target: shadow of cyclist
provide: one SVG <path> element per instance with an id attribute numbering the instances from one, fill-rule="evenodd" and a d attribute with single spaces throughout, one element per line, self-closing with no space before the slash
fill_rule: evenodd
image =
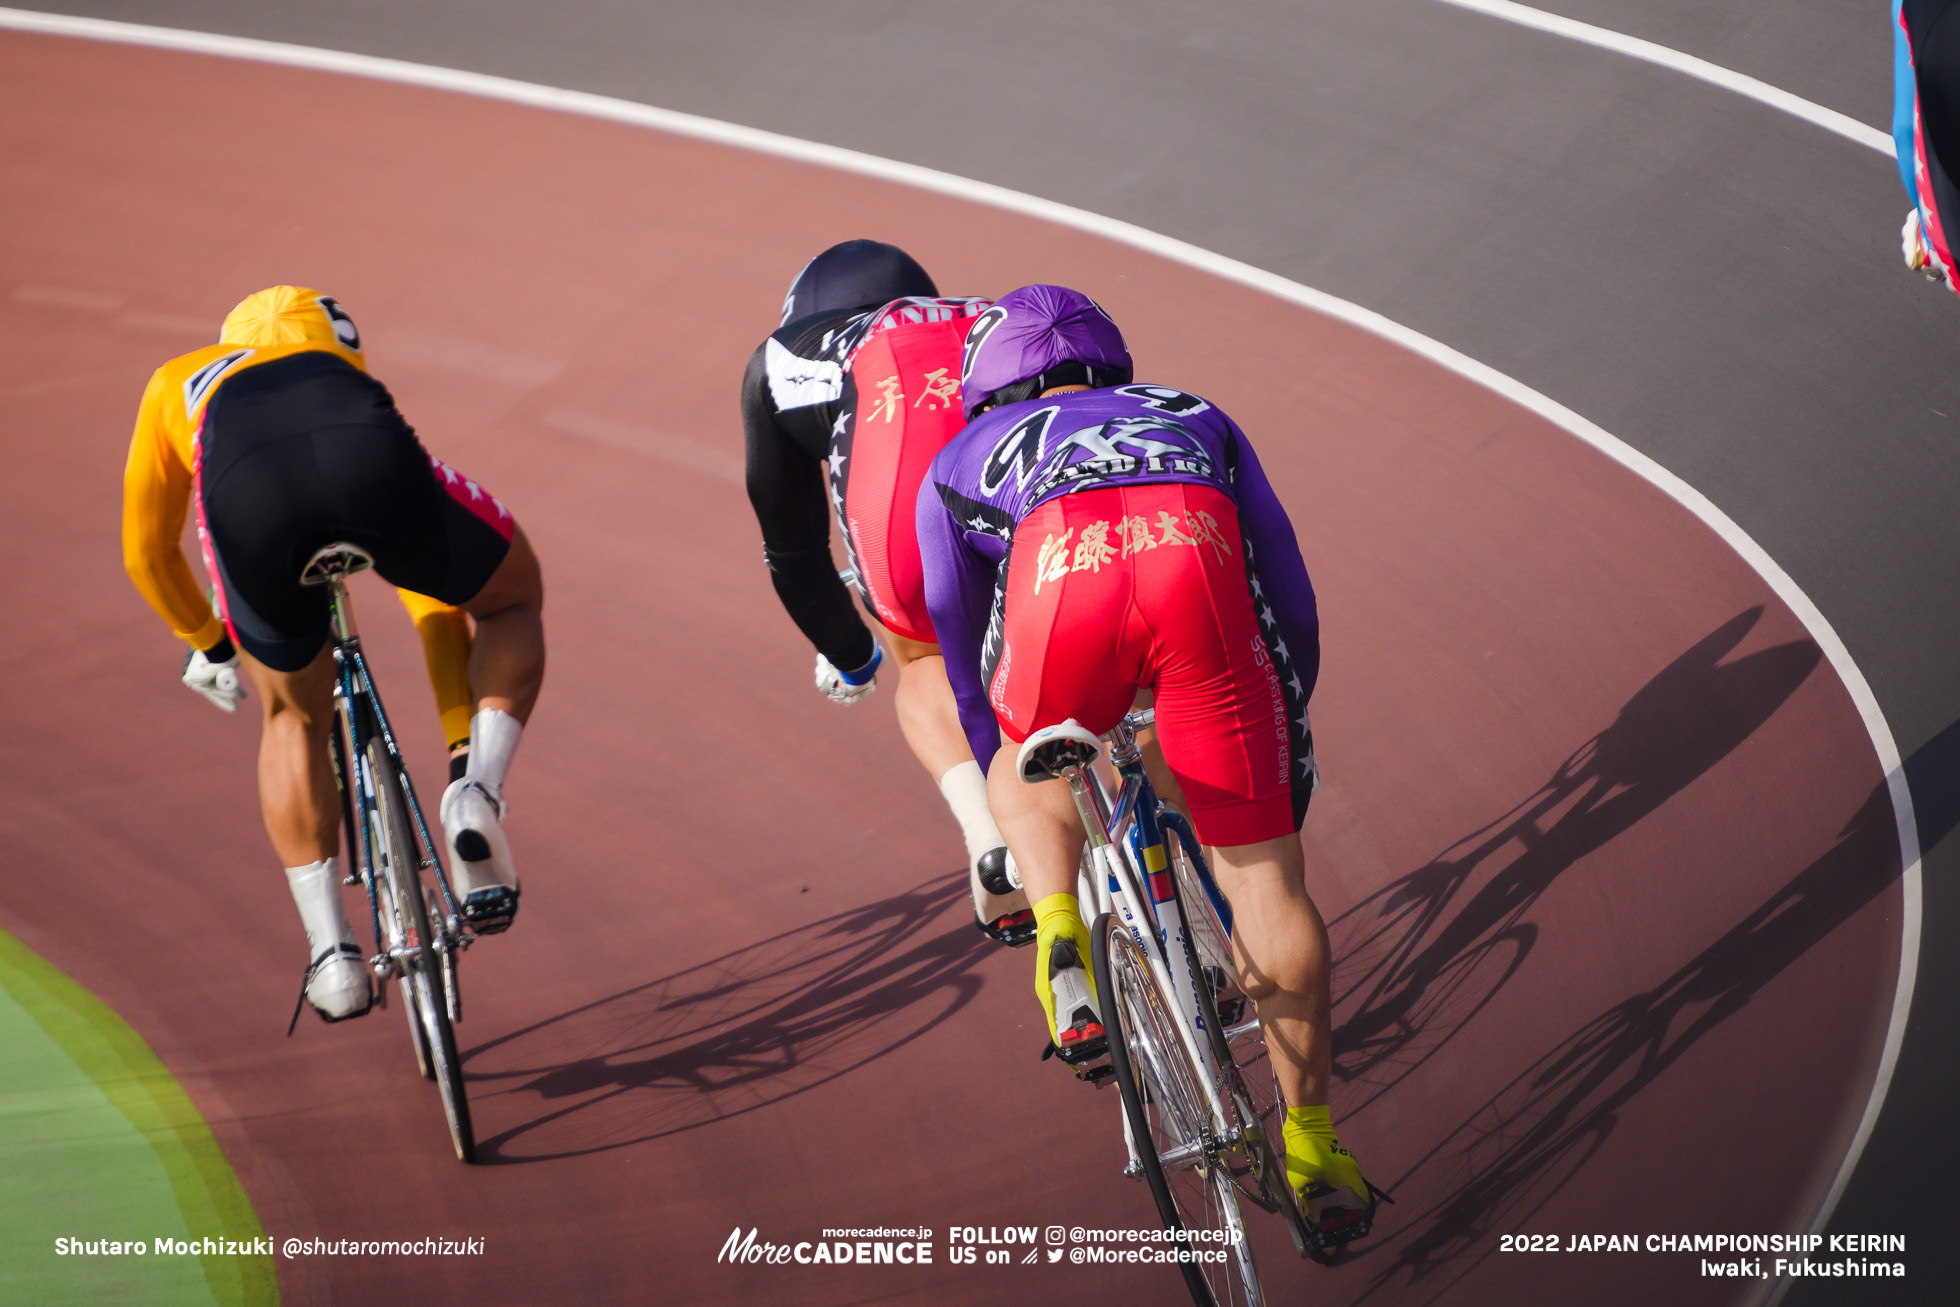
<path id="1" fill-rule="evenodd" d="M 1672 662 L 1629 700 L 1612 723 L 1576 750 L 1537 791 L 1500 818 L 1459 840 L 1425 865 L 1368 897 L 1330 924 L 1336 969 L 1335 1076 L 1351 1086 L 1342 1111 L 1350 1117 L 1422 1064 L 1506 984 L 1532 948 L 1538 927 L 1525 919 L 1532 905 L 1563 872 L 1638 822 L 1721 760 L 1760 727 L 1812 672 L 1822 655 L 1808 639 L 1773 646 L 1724 662 L 1760 620 L 1760 605 L 1731 618 Z"/>
<path id="2" fill-rule="evenodd" d="M 550 1106 L 528 1120 L 478 1144 L 479 1160 L 493 1163 L 529 1162 L 600 1152 L 684 1131 L 796 1096 L 864 1066 L 930 1029 L 969 1003 L 982 986 L 976 968 L 993 946 L 972 929 L 965 878 L 948 875 L 893 896 L 781 934 L 683 971 L 631 988 L 476 1047 L 465 1058 L 473 1098 L 487 1102 L 501 1095 L 534 1096 Z"/>
<path id="3" fill-rule="evenodd" d="M 1406 1237 L 1393 1237 L 1380 1251 L 1396 1250 L 1393 1261 L 1373 1277 L 1370 1294 L 1405 1272 L 1411 1283 L 1442 1277 L 1428 1288 L 1439 1294 L 1497 1251 L 1496 1233 L 1532 1228 L 1532 1220 L 1616 1130 L 1622 1108 L 1792 964 L 1888 887 L 1900 874 L 1897 828 L 1888 792 L 1881 783 L 1843 829 L 1833 847 L 1702 952 L 1654 988 L 1617 1003 L 1575 1031 L 1515 1077 L 1390 1187 L 1443 1191 L 1443 1196 L 1405 1221 Z"/>

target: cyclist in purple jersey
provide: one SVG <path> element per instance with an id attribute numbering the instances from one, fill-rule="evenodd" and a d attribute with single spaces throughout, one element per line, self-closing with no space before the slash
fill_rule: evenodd
<path id="1" fill-rule="evenodd" d="M 917 502 L 928 606 L 974 757 L 989 769 L 990 803 L 1035 910 L 1038 929 L 1036 987 L 1058 1048 L 1081 1042 L 1100 1025 L 1084 966 L 1089 936 L 1073 891 L 1084 834 L 1063 789 L 1021 784 L 1000 733 L 1018 742 L 1071 716 L 1095 733 L 1110 730 L 1142 689 L 1153 693 L 1164 759 L 1191 817 L 1234 912 L 1234 949 L 1240 985 L 1256 1003 L 1288 1109 L 1285 1128 L 1289 1175 L 1314 1212 L 1372 1210 L 1375 1196 L 1335 1134 L 1327 1103 L 1331 1069 L 1326 927 L 1307 893 L 1298 830 L 1317 779 L 1307 707 L 1319 666 L 1318 607 L 1292 528 L 1242 430 L 1208 400 L 1168 386 L 1132 384 L 1131 358 L 1113 321 L 1080 292 L 1039 284 L 1013 291 L 974 321 L 963 358 L 962 399 L 971 423 L 935 457 Z"/>
<path id="2" fill-rule="evenodd" d="M 999 578 L 1015 528 L 1033 509 L 1057 496 L 1111 484 L 1201 483 L 1217 486 L 1234 499 L 1251 554 L 1259 560 L 1260 593 L 1288 650 L 1293 682 L 1287 689 L 1304 706 L 1318 677 L 1318 619 L 1314 593 L 1288 519 L 1244 436 L 1225 413 L 1194 395 L 1159 385 L 1126 385 L 997 406 L 966 429 L 934 460 L 920 503 L 919 538 L 927 562 L 929 603 L 970 745 L 984 768 L 997 744 L 998 727 L 987 691 L 999 654 Z M 980 651 L 977 658 L 953 657 L 954 649 Z"/>

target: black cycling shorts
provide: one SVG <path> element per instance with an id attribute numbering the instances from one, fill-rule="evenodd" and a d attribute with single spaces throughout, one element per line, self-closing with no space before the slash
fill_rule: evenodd
<path id="1" fill-rule="evenodd" d="M 332 542 L 347 541 L 371 554 L 382 577 L 397 586 L 459 606 L 477 595 L 507 555 L 515 521 L 487 491 L 428 455 L 382 385 L 353 365 L 324 351 L 309 351 L 244 370 L 223 382 L 208 402 L 199 438 L 198 512 L 224 619 L 234 642 L 275 671 L 298 672 L 316 659 L 330 632 L 327 589 L 300 585 L 299 576 L 310 556 Z"/>

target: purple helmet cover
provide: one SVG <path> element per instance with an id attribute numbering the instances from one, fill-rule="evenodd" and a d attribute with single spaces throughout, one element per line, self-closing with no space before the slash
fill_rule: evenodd
<path id="1" fill-rule="evenodd" d="M 1127 373 L 1133 363 L 1119 330 L 1101 307 L 1083 293 L 1061 286 L 1038 284 L 1012 290 L 976 320 L 968 335 L 963 356 L 961 389 L 963 409 L 969 420 L 988 398 L 1000 389 L 1038 375 L 1068 360 Z"/>

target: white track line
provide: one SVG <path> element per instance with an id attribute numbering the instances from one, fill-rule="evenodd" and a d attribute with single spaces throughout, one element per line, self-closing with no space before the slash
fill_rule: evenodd
<path id="1" fill-rule="evenodd" d="M 1659 44 L 1505 0 L 1437 0 L 1442 3 L 1590 45 L 1660 66 L 1730 91 L 1802 119 L 1890 157 L 1895 155 L 1895 143 L 1888 133 L 1769 84 Z"/>
<path id="2" fill-rule="evenodd" d="M 1894 738 L 1871 689 L 1843 642 L 1818 608 L 1761 546 L 1701 493 L 1655 461 L 1559 403 L 1474 359 L 1374 312 L 1264 270 L 1135 225 L 995 185 L 850 150 L 619 99 L 410 62 L 231 36 L 0 8 L 0 28 L 77 37 L 335 72 L 464 93 L 651 128 L 920 188 L 1075 228 L 1219 276 L 1368 331 L 1489 389 L 1578 437 L 1667 493 L 1735 549 L 1803 623 L 1845 685 L 1871 739 L 1894 809 L 1902 862 L 1903 917 L 1900 973 L 1879 1069 L 1856 1135 L 1812 1227 L 1822 1229 L 1843 1193 L 1883 1106 L 1902 1043 L 1915 980 L 1921 928 L 1920 854 L 1911 800 Z"/>

